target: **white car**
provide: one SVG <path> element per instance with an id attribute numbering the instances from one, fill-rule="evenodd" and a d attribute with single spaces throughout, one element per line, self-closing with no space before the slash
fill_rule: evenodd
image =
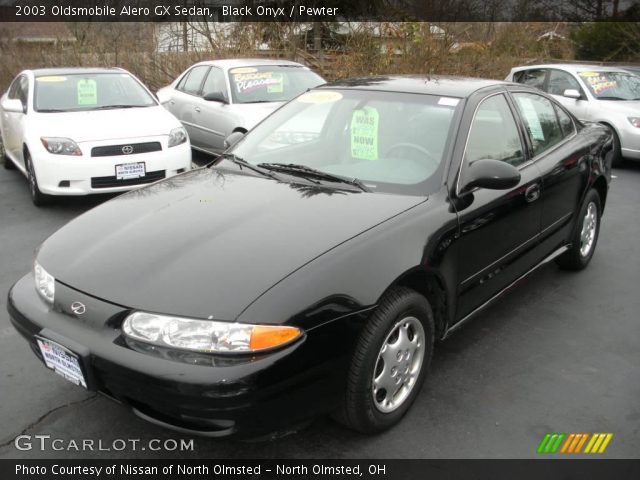
<path id="1" fill-rule="evenodd" d="M 160 102 L 179 119 L 187 130 L 193 148 L 209 153 L 219 154 L 226 149 L 225 139 L 234 132 L 245 133 L 283 104 L 307 90 L 326 82 L 322 78 L 301 64 L 285 60 L 253 59 L 226 59 L 197 63 L 184 72 L 170 85 L 161 89 L 157 93 Z"/>
<path id="2" fill-rule="evenodd" d="M 79 195 L 124 191 L 187 171 L 191 168 L 191 152 L 188 135 L 177 119 L 163 108 L 149 90 L 137 79 L 125 70 L 114 68 L 63 68 L 51 69 L 25 70 L 18 75 L 0 100 L 0 122 L 5 168 L 16 167 L 28 178 L 32 200 L 37 206 L 48 202 L 52 195 Z"/>
<path id="3" fill-rule="evenodd" d="M 613 161 L 614 166 L 619 165 L 623 159 L 640 160 L 640 76 L 622 68 L 587 65 L 563 64 L 523 66 L 512 68 L 506 80 L 536 87 L 552 95 L 581 121 L 602 123 L 610 127 L 614 133 L 615 151 Z"/>

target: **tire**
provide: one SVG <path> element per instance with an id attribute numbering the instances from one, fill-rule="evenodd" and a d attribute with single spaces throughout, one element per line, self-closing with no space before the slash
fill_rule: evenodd
<path id="1" fill-rule="evenodd" d="M 612 168 L 617 168 L 622 167 L 624 163 L 624 159 L 622 155 L 620 142 L 619 137 L 614 129 L 610 127 L 613 134 L 613 148 L 611 164 Z"/>
<path id="2" fill-rule="evenodd" d="M 28 151 L 25 151 L 24 157 L 25 161 L 25 167 L 26 167 L 30 193 L 32 201 L 35 206 L 42 206 L 50 204 L 52 200 L 52 196 L 44 194 L 40 191 L 30 155 Z"/>
<path id="3" fill-rule="evenodd" d="M 427 299 L 410 288 L 398 287 L 390 290 L 384 297 L 364 328 L 358 340 L 348 373 L 347 384 L 342 406 L 336 417 L 338 421 L 355 430 L 369 434 L 382 431 L 398 423 L 410 407 L 420 390 L 426 376 L 433 352 L 434 336 L 434 322 L 432 310 Z M 394 394 L 386 391 L 384 384 L 398 390 Z"/>
<path id="4" fill-rule="evenodd" d="M 599 234 L 601 215 L 601 203 L 599 195 L 595 189 L 590 189 L 587 194 L 580 210 L 572 236 L 570 249 L 555 260 L 562 269 L 575 270 L 582 270 L 587 266 L 594 254 Z"/>
<path id="5" fill-rule="evenodd" d="M 2 139 L 0 137 L 0 158 L 2 161 L 5 169 L 10 170 L 12 170 L 16 168 L 14 163 L 10 160 L 6 153 Z"/>

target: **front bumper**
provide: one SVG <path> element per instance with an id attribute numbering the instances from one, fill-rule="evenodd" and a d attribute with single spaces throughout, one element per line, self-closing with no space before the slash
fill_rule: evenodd
<path id="1" fill-rule="evenodd" d="M 640 160 L 640 129 L 632 126 L 631 124 L 625 124 L 623 128 L 619 130 L 619 136 L 622 156 L 626 159 L 633 160 Z"/>
<path id="2" fill-rule="evenodd" d="M 161 137 L 153 137 L 148 141 L 159 141 L 163 147 L 161 151 L 128 155 L 96 157 L 90 156 L 91 149 L 110 143 L 128 143 L 124 141 L 79 143 L 83 156 L 53 155 L 40 146 L 31 151 L 33 165 L 35 170 L 39 188 L 42 193 L 52 195 L 84 195 L 96 193 L 110 193 L 127 191 L 142 185 L 178 174 L 191 169 L 191 151 L 189 142 L 169 148 L 166 144 L 166 139 Z M 120 164 L 144 162 L 146 177 L 124 181 L 115 179 L 115 166 Z M 130 141 L 130 143 L 139 143 L 139 139 Z"/>
<path id="3" fill-rule="evenodd" d="M 42 300 L 35 290 L 33 277 L 30 273 L 16 283 L 9 293 L 8 308 L 12 323 L 22 336 L 26 338 L 35 354 L 42 359 L 33 335 L 49 338 L 79 355 L 89 389 L 103 393 L 129 407 L 139 416 L 159 425 L 186 433 L 209 436 L 254 436 L 289 428 L 337 408 L 343 390 L 352 343 L 348 342 L 336 348 L 326 347 L 332 338 L 341 338 L 340 329 L 349 328 L 342 320 L 311 330 L 298 342 L 272 353 L 240 357 L 199 355 L 210 360 L 210 365 L 188 363 L 189 356 L 179 360 L 134 350 L 125 344 L 119 326 L 129 309 L 102 301 L 56 282 L 56 304 L 52 308 Z M 71 300 L 83 302 L 87 306 L 86 319 L 66 312 L 65 307 L 58 303 L 58 296 L 63 303 Z"/>

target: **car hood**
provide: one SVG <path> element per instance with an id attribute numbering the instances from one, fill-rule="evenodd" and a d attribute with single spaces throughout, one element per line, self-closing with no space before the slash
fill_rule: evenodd
<path id="1" fill-rule="evenodd" d="M 425 197 L 393 195 L 336 190 L 320 186 L 280 182 L 244 172 L 218 168 L 202 168 L 120 196 L 76 218 L 45 241 L 38 252 L 38 262 L 60 282 L 83 292 L 126 307 L 191 317 L 235 320 L 249 304 L 286 276 L 339 244 L 424 201 Z"/>
<path id="2" fill-rule="evenodd" d="M 179 121 L 160 105 L 151 107 L 77 112 L 41 113 L 34 116 L 32 126 L 39 136 L 64 137 L 70 138 L 79 143 L 93 141 L 111 140 L 164 135 L 168 135 L 171 129 L 180 126 Z"/>
<path id="3" fill-rule="evenodd" d="M 234 114 L 238 115 L 242 119 L 241 122 L 242 126 L 248 130 L 252 129 L 257 124 L 286 102 L 269 102 L 267 103 L 258 103 L 234 104 L 230 106 Z"/>
<path id="4" fill-rule="evenodd" d="M 617 112 L 636 116 L 640 115 L 640 101 L 626 101 L 604 100 L 598 100 L 598 105 L 601 109 L 613 112 Z"/>

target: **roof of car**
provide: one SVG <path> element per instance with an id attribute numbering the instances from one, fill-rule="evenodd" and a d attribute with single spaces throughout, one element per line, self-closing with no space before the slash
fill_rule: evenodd
<path id="1" fill-rule="evenodd" d="M 85 74 L 108 73 L 118 72 L 121 73 L 129 73 L 124 70 L 116 67 L 110 68 L 97 68 L 75 67 L 65 67 L 63 68 L 49 68 L 35 69 L 31 70 L 36 77 L 60 75 L 71 74 Z"/>
<path id="2" fill-rule="evenodd" d="M 482 88 L 500 85 L 510 85 L 511 83 L 498 80 L 450 76 L 428 75 L 389 75 L 342 80 L 326 84 L 317 88 L 350 88 L 364 90 L 386 91 L 408 93 L 429 94 L 465 98 Z"/>
<path id="3" fill-rule="evenodd" d="M 240 59 L 230 59 L 210 60 L 199 62 L 198 65 L 215 65 L 227 69 L 239 67 L 270 65 L 280 65 L 299 66 L 301 67 L 305 66 L 292 61 L 281 59 L 270 59 L 248 58 L 242 58 Z"/>
<path id="4" fill-rule="evenodd" d="M 514 67 L 512 70 L 517 70 L 549 68 L 561 69 L 575 73 L 586 71 L 593 71 L 597 72 L 604 71 L 625 71 L 624 67 L 618 66 L 610 66 L 586 64 L 565 64 L 559 63 L 557 64 L 548 64 L 530 65 Z"/>

